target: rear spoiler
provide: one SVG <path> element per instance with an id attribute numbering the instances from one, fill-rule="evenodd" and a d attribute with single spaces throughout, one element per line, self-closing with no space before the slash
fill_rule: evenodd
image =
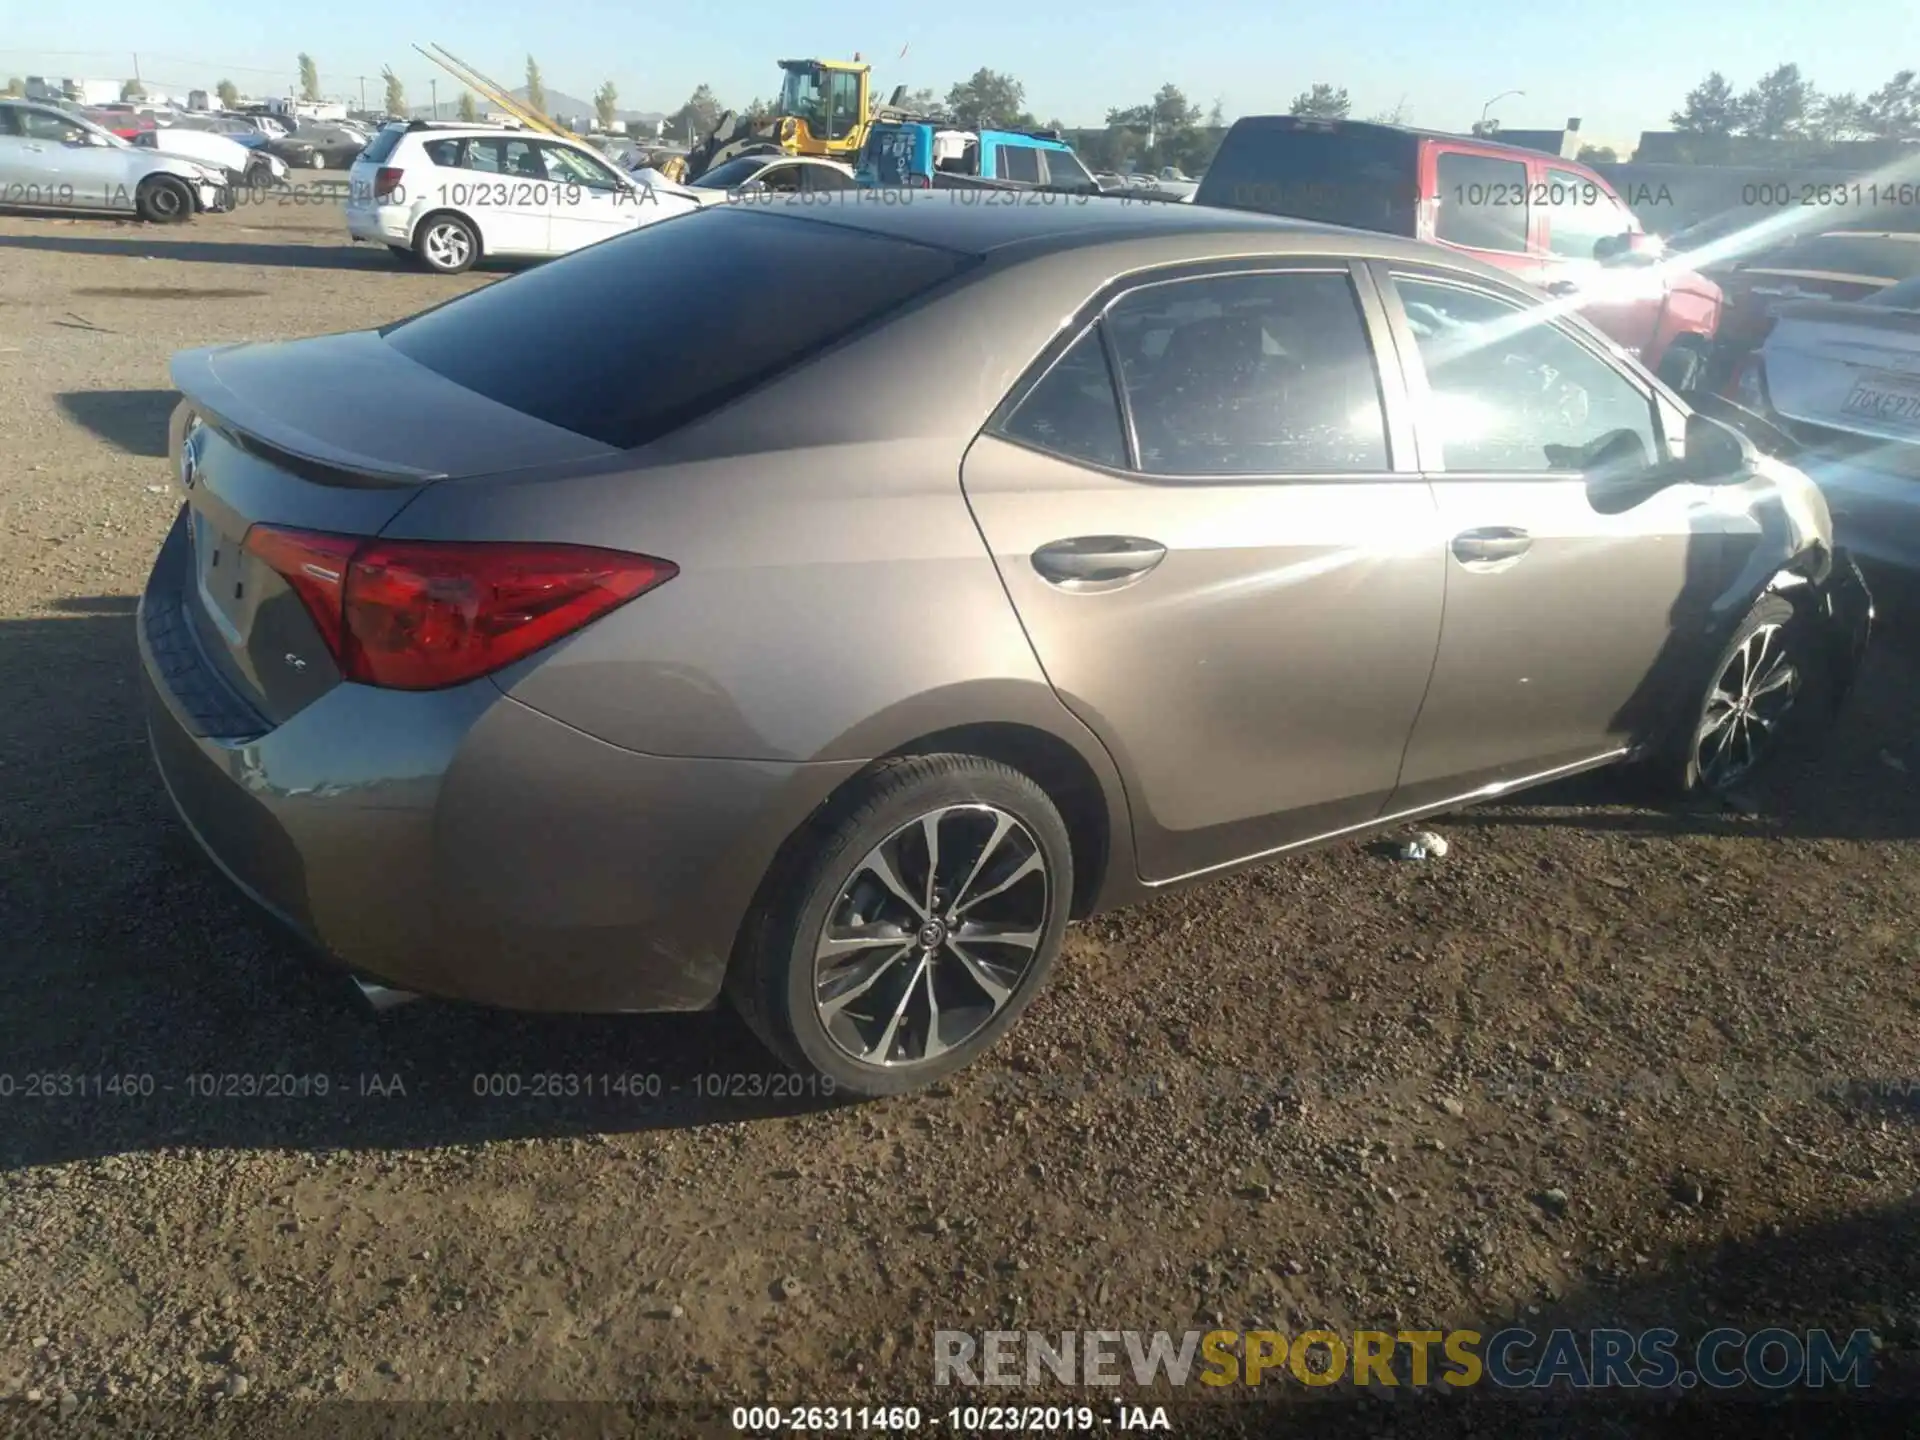
<path id="1" fill-rule="evenodd" d="M 297 473 L 304 472 L 319 482 L 363 488 L 395 488 L 412 486 L 448 478 L 446 473 L 402 465 L 352 452 L 287 425 L 257 405 L 250 405 L 226 386 L 215 369 L 214 360 L 226 347 L 204 347 L 176 354 L 170 364 L 170 380 L 203 421 L 239 447 Z"/>

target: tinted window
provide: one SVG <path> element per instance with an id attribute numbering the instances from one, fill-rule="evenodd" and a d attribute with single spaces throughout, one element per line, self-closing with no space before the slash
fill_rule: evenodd
<path id="1" fill-rule="evenodd" d="M 1526 251 L 1528 227 L 1528 175 L 1526 163 L 1442 150 L 1437 159 L 1438 199 L 1436 234 L 1439 239 L 1466 247 L 1499 251 Z"/>
<path id="2" fill-rule="evenodd" d="M 424 153 L 434 166 L 446 168 L 457 168 L 460 162 L 459 158 L 462 141 L 456 138 L 445 138 L 432 141 L 423 146 Z M 365 158 L 374 158 L 371 145 L 364 154 Z M 379 143 L 376 139 L 375 146 Z"/>
<path id="3" fill-rule="evenodd" d="M 1865 303 L 1892 308 L 1911 310 L 1920 310 L 1920 278 L 1911 278 L 1865 298 Z"/>
<path id="4" fill-rule="evenodd" d="M 1309 126 L 1285 117 L 1257 117 L 1235 123 L 1201 182 L 1193 203 L 1276 214 L 1403 235 L 1414 235 L 1417 191 L 1417 141 L 1403 132 L 1363 125 Z"/>
<path id="5" fill-rule="evenodd" d="M 1388 466 L 1384 418 L 1371 350 L 1350 279 L 1345 273 L 1300 272 L 1212 277 L 1142 288 L 1119 300 L 1107 316 L 1134 421 L 1142 470 L 1161 474 L 1206 475 L 1382 471 Z"/>
<path id="6" fill-rule="evenodd" d="M 0 135 L 19 135 L 19 107 L 0 105 Z"/>
<path id="7" fill-rule="evenodd" d="M 747 208 L 723 206 L 638 230 L 477 290 L 381 332 L 400 353 L 451 380 L 524 413 L 618 448 L 643 444 L 740 394 L 957 273 L 966 259 L 951 252 Z"/>
<path id="8" fill-rule="evenodd" d="M 776 193 L 798 193 L 801 182 L 801 167 L 789 164 L 769 166 L 759 172 L 754 178 L 765 191 Z"/>
<path id="9" fill-rule="evenodd" d="M 1037 152 L 1031 147 L 1000 145 L 996 147 L 996 178 L 1039 184 L 1040 176 Z"/>
<path id="10" fill-rule="evenodd" d="M 1024 398 L 1004 426 L 1006 435 L 1065 457 L 1121 469 L 1127 465 L 1122 419 L 1099 329 L 1096 325 L 1083 334 Z"/>
<path id="11" fill-rule="evenodd" d="M 1394 281 L 1413 330 L 1431 393 L 1431 414 L 1443 448 L 1443 467 L 1455 471 L 1532 472 L 1628 468 L 1655 463 L 1660 453 L 1650 397 L 1593 352 L 1541 317 L 1541 311 L 1457 287 L 1399 277 Z"/>
<path id="12" fill-rule="evenodd" d="M 400 126 L 384 127 L 372 140 L 363 152 L 362 158 L 377 163 L 384 163 L 396 147 L 405 132 L 405 128 Z"/>
<path id="13" fill-rule="evenodd" d="M 1771 252 L 1754 263 L 1759 266 L 1865 276 L 1894 281 L 1920 274 L 1920 241 L 1904 236 L 1824 234 L 1809 237 Z"/>
<path id="14" fill-rule="evenodd" d="M 1619 236 L 1630 229 L 1630 220 L 1617 201 L 1591 178 L 1569 171 L 1549 169 L 1539 195 L 1548 209 L 1549 249 L 1554 255 L 1593 260 L 1595 247 L 1600 240 Z"/>

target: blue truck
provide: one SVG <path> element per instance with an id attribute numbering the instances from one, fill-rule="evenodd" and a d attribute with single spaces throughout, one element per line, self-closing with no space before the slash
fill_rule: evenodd
<path id="1" fill-rule="evenodd" d="M 988 188 L 1033 189 L 1090 195 L 1104 193 L 1100 184 L 1058 132 L 963 128 L 950 122 L 919 118 L 874 120 L 856 164 L 856 185 L 867 188 Z"/>

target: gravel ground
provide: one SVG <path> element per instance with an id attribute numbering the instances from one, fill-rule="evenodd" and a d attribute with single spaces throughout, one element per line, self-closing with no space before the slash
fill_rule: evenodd
<path id="1" fill-rule="evenodd" d="M 1913 655 L 1884 642 L 1826 755 L 1779 773 L 1742 813 L 1652 811 L 1601 781 L 1450 819 L 1446 859 L 1404 864 L 1357 844 L 1294 859 L 1075 928 L 1051 987 L 1001 1050 L 932 1095 L 850 1107 L 777 1094 L 774 1066 L 730 1016 L 535 1019 L 423 1004 L 375 1018 L 252 916 L 181 832 L 150 769 L 136 713 L 131 609 L 174 505 L 163 487 L 168 354 L 184 346 L 378 325 L 493 277 L 435 278 L 346 244 L 337 208 L 284 197 L 174 230 L 64 218 L 0 217 L 0 1087 L 0 1394 L 202 1401 L 206 1396 L 864 1401 L 930 1397 L 935 1328 L 1444 1327 L 1599 1323 L 1871 1328 L 1895 1380 L 1920 1348 L 1915 1126 L 1920 1119 L 1920 768 Z M 326 1097 L 208 1095 L 197 1075 L 325 1076 Z M 623 1094 L 531 1098 L 538 1074 L 636 1078 Z M 86 1092 L 28 1097 L 29 1076 L 51 1074 Z M 477 1095 L 487 1076 L 518 1077 L 520 1096 Z"/>

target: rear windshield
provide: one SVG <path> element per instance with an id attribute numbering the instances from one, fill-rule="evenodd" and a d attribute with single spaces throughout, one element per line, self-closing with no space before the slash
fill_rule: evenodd
<path id="1" fill-rule="evenodd" d="M 376 163 L 383 163 L 393 152 L 405 132 L 404 127 L 394 126 L 384 128 L 376 134 L 362 152 L 359 158 Z"/>
<path id="2" fill-rule="evenodd" d="M 650 441 L 743 393 L 955 275 L 968 260 L 963 255 L 822 222 L 729 205 L 663 220 L 480 289 L 380 332 L 405 357 L 501 404 L 613 447 L 630 448 Z"/>
<path id="3" fill-rule="evenodd" d="M 1265 117 L 1235 122 L 1196 192 L 1194 203 L 1273 214 L 1396 234 L 1416 234 L 1417 138 L 1384 128 L 1337 125 L 1331 129 L 1300 127 L 1285 117 Z"/>

